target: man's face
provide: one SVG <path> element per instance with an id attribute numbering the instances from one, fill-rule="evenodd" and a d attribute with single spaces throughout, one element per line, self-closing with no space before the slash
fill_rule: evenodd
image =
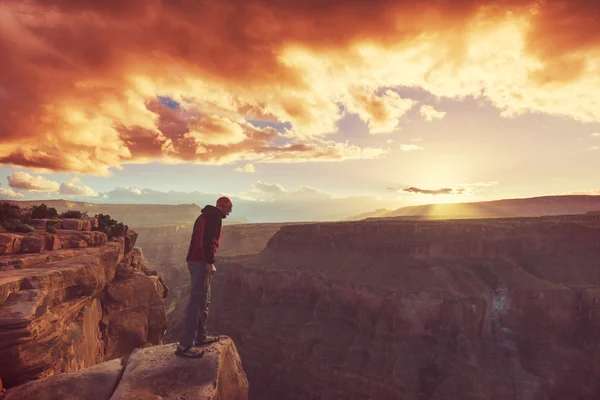
<path id="1" fill-rule="evenodd" d="M 219 208 L 224 215 L 227 216 L 232 212 L 232 206 L 219 206 Z"/>

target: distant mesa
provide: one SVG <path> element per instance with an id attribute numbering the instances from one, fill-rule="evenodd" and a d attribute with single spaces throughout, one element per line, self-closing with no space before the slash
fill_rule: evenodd
<path id="1" fill-rule="evenodd" d="M 356 220 L 372 218 L 426 219 L 424 220 L 448 219 L 489 218 L 512 217 L 527 217 L 561 215 L 574 215 L 600 212 L 600 195 L 564 195 L 562 196 L 547 196 L 517 199 L 506 199 L 480 202 L 458 203 L 430 204 L 404 207 L 391 211 L 378 210 L 353 217 L 349 220 Z"/>

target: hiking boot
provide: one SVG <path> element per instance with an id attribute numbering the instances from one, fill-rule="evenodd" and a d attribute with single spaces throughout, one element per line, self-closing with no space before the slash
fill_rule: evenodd
<path id="1" fill-rule="evenodd" d="M 194 346 L 200 346 L 216 342 L 221 338 L 219 336 L 207 335 L 200 341 L 196 341 L 194 342 Z"/>

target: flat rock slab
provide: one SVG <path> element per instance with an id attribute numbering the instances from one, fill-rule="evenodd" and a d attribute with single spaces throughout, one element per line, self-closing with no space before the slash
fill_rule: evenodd
<path id="1" fill-rule="evenodd" d="M 228 400 L 248 400 L 248 382 L 242 367 L 238 353 L 232 340 L 225 336 L 217 342 L 204 347 L 205 352 L 204 357 L 196 359 L 188 359 L 175 356 L 176 344 L 157 346 L 134 351 L 127 362 L 122 378 L 115 392 L 109 400 L 127 400 L 131 399 L 142 400 L 211 400 L 215 399 Z"/>
<path id="2" fill-rule="evenodd" d="M 91 400 L 108 400 L 117 384 L 121 375 L 122 367 L 122 359 L 115 359 L 75 372 L 59 374 L 43 379 L 37 380 L 8 390 L 3 400 L 25 400 L 33 399 L 56 400 L 78 400 L 82 399 Z"/>

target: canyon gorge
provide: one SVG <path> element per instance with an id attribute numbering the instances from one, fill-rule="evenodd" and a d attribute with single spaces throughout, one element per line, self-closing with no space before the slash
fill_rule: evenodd
<path id="1" fill-rule="evenodd" d="M 600 213 L 591 212 L 581 215 L 534 217 L 435 220 L 369 219 L 360 221 L 270 224 L 225 224 L 217 257 L 209 319 L 209 332 L 225 336 L 207 349 L 201 360 L 177 360 L 172 353 L 180 332 L 189 291 L 189 275 L 185 262 L 192 222 L 154 224 L 140 215 L 131 218 L 146 221 L 122 238 L 113 241 L 81 224 L 53 235 L 0 234 L 0 358 L 16 361 L 0 366 L 0 379 L 7 390 L 4 400 L 39 397 L 41 393 L 57 392 L 55 398 L 76 399 L 79 390 L 88 390 L 90 399 L 159 398 L 183 397 L 247 399 L 372 399 L 440 400 L 461 399 L 523 400 L 598 399 L 600 390 Z M 185 375 L 184 388 L 172 382 Z M 92 389 L 98 386 L 110 388 L 103 392 Z"/>
<path id="2" fill-rule="evenodd" d="M 250 399 L 503 399 L 597 399 L 600 390 L 600 216 L 593 215 L 441 221 L 367 221 L 274 226 L 261 235 L 252 233 L 251 226 L 224 226 L 223 251 L 217 259 L 209 324 L 211 333 L 229 335 L 236 343 L 250 384 Z M 171 290 L 177 293 L 169 305 L 169 328 L 164 340 L 177 341 L 187 297 L 187 269 L 173 280 Z M 164 264 L 176 269 L 182 264 L 190 236 L 182 234 L 182 249 L 175 251 L 176 261 L 169 264 L 163 251 Z M 226 234 L 239 238 L 231 242 L 228 248 Z"/>

